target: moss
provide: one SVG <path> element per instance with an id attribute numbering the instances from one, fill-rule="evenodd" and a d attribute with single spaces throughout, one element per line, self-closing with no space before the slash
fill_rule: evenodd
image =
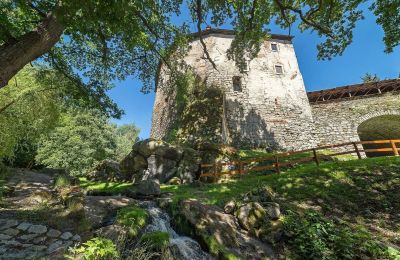
<path id="1" fill-rule="evenodd" d="M 235 260 L 240 260 L 241 258 L 237 256 L 230 251 L 225 247 L 219 243 L 218 242 L 213 235 L 205 239 L 206 242 L 210 252 L 213 255 L 221 257 L 222 259 Z"/>
<path id="2" fill-rule="evenodd" d="M 155 231 L 154 232 L 150 232 L 145 234 L 141 237 L 141 241 L 146 244 L 147 244 L 151 247 L 157 250 L 161 250 L 165 248 L 169 245 L 170 236 L 167 232 Z"/>
<path id="3" fill-rule="evenodd" d="M 122 208 L 122 209 L 118 211 L 117 218 L 117 223 L 124 226 L 128 227 L 128 233 L 130 237 L 134 237 L 137 236 L 138 232 L 144 227 L 147 221 L 148 216 L 145 210 L 142 209 L 136 206 L 130 206 L 128 207 Z"/>

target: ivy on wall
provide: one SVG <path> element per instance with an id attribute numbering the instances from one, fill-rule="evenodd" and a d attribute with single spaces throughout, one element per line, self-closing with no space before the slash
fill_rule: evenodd
<path id="1" fill-rule="evenodd" d="M 218 143 L 222 143 L 222 134 L 221 129 L 222 125 L 223 101 L 223 94 L 221 89 L 217 86 L 207 86 L 203 79 L 191 72 L 187 72 L 180 75 L 176 81 L 175 86 L 176 91 L 175 96 L 175 106 L 177 117 L 174 125 L 170 130 L 166 138 L 168 142 L 187 145 L 192 147 L 196 147 L 201 144 L 209 142 Z"/>

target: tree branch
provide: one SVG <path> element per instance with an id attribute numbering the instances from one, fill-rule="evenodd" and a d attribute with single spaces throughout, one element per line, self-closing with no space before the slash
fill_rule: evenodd
<path id="1" fill-rule="evenodd" d="M 203 18 L 202 15 L 201 4 L 201 0 L 197 0 L 196 3 L 197 24 L 197 28 L 200 42 L 203 48 L 204 54 L 206 55 L 206 59 L 211 63 L 214 69 L 218 71 L 217 67 L 215 63 L 212 59 L 207 49 L 207 47 L 203 39 L 202 34 L 201 26 Z"/>

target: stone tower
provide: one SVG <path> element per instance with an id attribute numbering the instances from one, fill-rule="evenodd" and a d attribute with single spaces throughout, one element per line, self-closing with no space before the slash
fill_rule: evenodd
<path id="1" fill-rule="evenodd" d="M 313 120 L 310 106 L 292 42 L 292 37 L 281 35 L 273 35 L 262 44 L 260 52 L 256 58 L 248 62 L 245 73 L 240 73 L 234 61 L 228 59 L 226 54 L 234 37 L 234 32 L 230 30 L 214 29 L 209 28 L 201 33 L 208 51 L 218 70 L 214 69 L 209 61 L 204 58 L 204 51 L 196 33 L 190 44 L 191 48 L 184 59 L 186 63 L 192 67 L 196 74 L 205 79 L 206 83 L 222 87 L 224 94 L 224 104 L 222 125 L 225 141 L 239 147 L 269 147 L 284 150 L 295 150 L 308 148 L 317 145 L 311 133 L 311 129 Z M 151 138 L 163 139 L 177 116 L 173 108 L 173 98 L 164 91 L 162 87 L 166 77 L 165 66 L 161 65 L 159 76 L 157 80 L 157 90 L 153 112 Z"/>

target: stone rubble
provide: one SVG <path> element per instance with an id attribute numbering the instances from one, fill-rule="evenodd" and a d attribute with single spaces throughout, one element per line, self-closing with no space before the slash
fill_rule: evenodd
<path id="1" fill-rule="evenodd" d="M 64 232 L 41 225 L 37 225 L 26 222 L 22 222 L 12 219 L 0 219 L 0 259 L 34 259 L 51 255 L 76 244 L 80 242 L 81 238 L 78 234 L 73 234 L 70 232 Z"/>

